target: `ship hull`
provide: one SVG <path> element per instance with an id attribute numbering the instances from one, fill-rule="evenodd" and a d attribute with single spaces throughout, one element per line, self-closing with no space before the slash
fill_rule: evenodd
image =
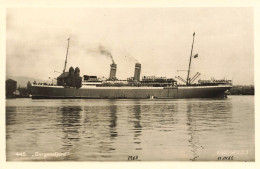
<path id="1" fill-rule="evenodd" d="M 32 98 L 35 99 L 146 99 L 150 98 L 167 99 L 173 99 L 196 98 L 224 98 L 226 91 L 232 87 L 224 84 L 223 86 L 186 86 L 170 87 L 166 88 L 162 87 L 103 87 L 81 88 L 78 89 L 74 88 L 69 88 L 49 86 L 32 86 Z"/>

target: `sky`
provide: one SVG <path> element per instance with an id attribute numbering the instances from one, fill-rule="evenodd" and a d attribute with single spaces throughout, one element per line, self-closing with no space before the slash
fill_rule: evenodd
<path id="1" fill-rule="evenodd" d="M 142 64 L 141 76 L 164 76 L 169 77 L 181 76 L 186 79 L 187 72 L 178 70 L 187 70 L 190 56 L 193 32 L 196 32 L 194 42 L 193 54 L 198 53 L 198 57 L 192 59 L 191 76 L 200 71 L 201 75 L 198 79 L 233 79 L 233 84 L 248 85 L 254 84 L 254 25 L 253 8 L 238 7 L 232 8 L 196 8 L 192 7 L 178 8 L 167 8 L 11 8 L 7 9 L 6 24 L 6 76 L 25 76 L 46 80 L 57 77 L 63 71 L 68 41 L 70 37 L 70 45 L 68 55 L 67 72 L 70 66 L 79 67 L 82 75 L 95 75 L 108 77 L 112 61 L 109 55 L 110 53 L 117 65 L 117 79 L 125 79 L 134 75 L 134 63 L 138 62 Z"/>

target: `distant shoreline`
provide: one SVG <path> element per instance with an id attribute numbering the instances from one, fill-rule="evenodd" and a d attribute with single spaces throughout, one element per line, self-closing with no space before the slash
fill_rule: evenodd
<path id="1" fill-rule="evenodd" d="M 236 85 L 234 86 L 228 91 L 228 95 L 254 95 L 254 86 L 252 85 Z"/>

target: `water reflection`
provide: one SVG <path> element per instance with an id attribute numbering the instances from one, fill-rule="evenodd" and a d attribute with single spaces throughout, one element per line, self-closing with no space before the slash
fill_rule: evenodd
<path id="1" fill-rule="evenodd" d="M 16 119 L 17 107 L 6 107 L 6 112 L 9 112 L 7 113 L 6 114 L 6 125 L 15 125 L 16 123 Z"/>
<path id="2" fill-rule="evenodd" d="M 197 152 L 197 148 L 198 149 L 200 144 L 199 142 L 199 138 L 196 131 L 197 131 L 196 118 L 193 117 L 191 113 L 193 112 L 191 112 L 192 106 L 192 104 L 187 104 L 187 119 L 188 133 L 189 137 L 190 135 L 189 143 L 189 147 L 191 147 L 192 157 L 193 158 L 189 159 L 193 161 L 196 160 L 199 156 Z"/>
<path id="3" fill-rule="evenodd" d="M 62 140 L 63 144 L 62 143 L 62 148 L 64 152 L 72 152 L 72 148 L 75 144 L 77 142 L 80 140 L 80 136 L 79 131 L 81 127 L 81 123 L 80 121 L 81 117 L 80 113 L 82 110 L 83 109 L 79 106 L 65 106 L 60 108 L 61 113 L 61 117 L 58 119 L 57 124 L 58 122 L 57 126 L 62 129 L 62 131 L 64 134 L 64 136 L 62 136 Z"/>
<path id="4" fill-rule="evenodd" d="M 118 134 L 116 130 L 117 124 L 117 107 L 116 105 L 112 105 L 108 108 L 110 108 L 110 121 L 109 119 L 110 125 L 109 123 L 110 131 L 110 136 L 112 140 L 116 138 Z"/>
<path id="5" fill-rule="evenodd" d="M 141 107 L 139 102 L 137 102 L 133 107 L 133 113 L 135 120 L 133 121 L 134 125 L 134 141 L 135 139 L 134 143 L 136 144 L 140 144 L 141 142 L 140 136 L 142 135 L 142 131 L 141 118 Z M 135 149 L 141 150 L 141 148 L 137 148 Z"/>
<path id="6" fill-rule="evenodd" d="M 228 150 L 228 151 L 239 150 L 248 150 L 248 154 L 237 156 L 235 160 L 245 160 L 250 161 L 254 160 L 254 97 L 242 97 L 238 96 L 223 100 L 203 99 L 155 100 L 76 100 L 52 100 L 37 102 L 28 100 L 28 104 L 23 100 L 10 100 L 15 102 L 9 104 L 6 108 L 6 156 L 8 161 L 24 161 L 28 160 L 35 161 L 62 160 L 85 161 L 124 161 L 128 160 L 128 156 L 138 156 L 138 160 L 147 161 L 175 160 L 180 161 L 185 160 L 200 161 L 210 160 L 217 161 L 217 151 Z M 53 157 L 48 158 L 42 157 L 17 157 L 14 152 L 25 152 L 30 155 L 36 152 L 69 152 L 68 156 L 59 158 Z"/>
<path id="7" fill-rule="evenodd" d="M 232 123 L 232 104 L 226 100 L 222 100 L 222 101 L 212 103 L 204 103 L 198 102 L 200 103 L 192 102 L 187 102 L 187 114 L 186 112 L 187 119 L 187 123 L 188 129 L 187 129 L 189 137 L 188 142 L 189 142 L 189 146 L 191 149 L 192 156 L 190 160 L 194 161 L 200 157 L 200 153 L 205 147 L 206 146 L 201 143 L 202 142 L 201 137 L 208 137 L 204 135 L 205 131 L 218 132 L 223 129 L 227 126 L 229 126 L 229 130 L 232 129 L 229 124 Z"/>

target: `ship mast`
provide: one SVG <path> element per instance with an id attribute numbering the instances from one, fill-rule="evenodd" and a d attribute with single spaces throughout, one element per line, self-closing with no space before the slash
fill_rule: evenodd
<path id="1" fill-rule="evenodd" d="M 189 79 L 190 71 L 191 61 L 192 57 L 193 47 L 194 42 L 195 32 L 193 34 L 193 39 L 191 51 L 189 63 L 188 71 L 187 78 L 186 85 L 190 85 L 190 77 Z"/>
<path id="2" fill-rule="evenodd" d="M 64 74 L 65 72 L 67 63 L 67 59 L 69 46 L 70 38 L 68 38 L 68 43 L 67 50 L 65 63 L 63 71 Z"/>
<path id="3" fill-rule="evenodd" d="M 66 55 L 65 63 L 63 71 L 63 86 L 64 84 L 65 72 L 67 63 L 67 59 L 69 47 L 70 38 L 68 38 L 68 43 Z"/>

